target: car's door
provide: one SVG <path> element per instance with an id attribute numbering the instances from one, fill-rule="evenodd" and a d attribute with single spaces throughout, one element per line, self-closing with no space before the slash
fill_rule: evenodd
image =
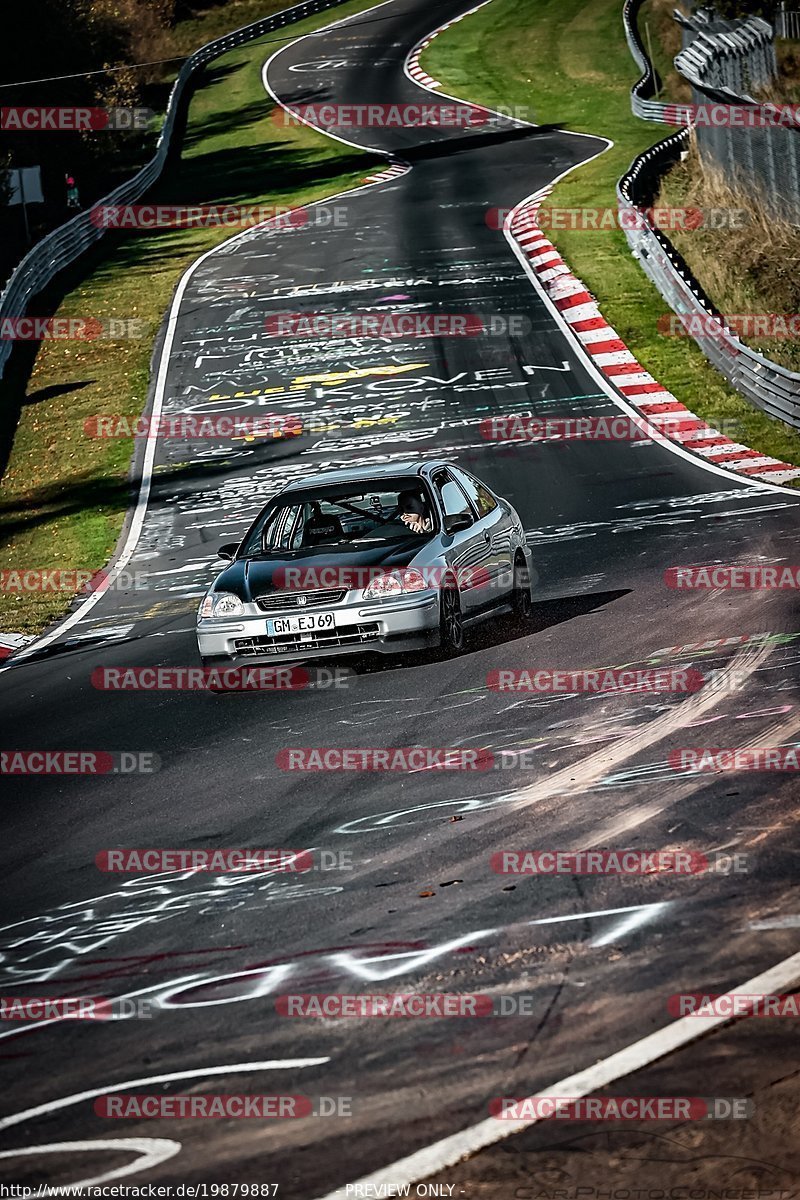
<path id="1" fill-rule="evenodd" d="M 489 548 L 490 560 L 487 565 L 492 577 L 493 602 L 497 602 L 513 589 L 513 531 L 515 522 L 508 507 L 497 500 L 485 485 L 460 467 L 452 466 L 451 472 L 466 493 L 478 515 L 479 528 L 489 535 Z"/>
<path id="2" fill-rule="evenodd" d="M 461 595 L 462 610 L 467 615 L 471 615 L 486 605 L 490 592 L 487 587 L 491 577 L 489 563 L 491 538 L 478 519 L 478 515 L 465 492 L 449 471 L 443 468 L 433 473 L 432 483 L 446 520 L 449 517 L 459 518 L 469 524 L 451 534 L 444 532 L 442 537 L 445 559 L 455 573 Z"/>

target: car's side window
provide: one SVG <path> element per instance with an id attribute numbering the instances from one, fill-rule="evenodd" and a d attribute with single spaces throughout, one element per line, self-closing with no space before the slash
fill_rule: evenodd
<path id="1" fill-rule="evenodd" d="M 294 547 L 297 543 L 298 523 L 299 511 L 297 507 L 279 509 L 265 526 L 261 536 L 262 547 L 268 544 L 277 549 L 286 549 Z"/>
<path id="2" fill-rule="evenodd" d="M 292 509 L 293 515 L 289 522 L 286 537 L 280 541 L 280 548 L 299 549 L 302 544 L 304 526 L 307 522 L 309 509 L 309 505 L 302 505 Z"/>
<path id="3" fill-rule="evenodd" d="M 475 518 L 467 497 L 457 482 L 446 471 L 440 471 L 434 477 L 433 481 L 441 499 L 443 509 L 446 516 L 464 515 L 468 517 L 471 524 Z"/>
<path id="4" fill-rule="evenodd" d="M 453 467 L 452 472 L 467 494 L 472 502 L 480 517 L 484 517 L 497 508 L 497 502 L 485 486 L 473 477 L 461 469 Z"/>

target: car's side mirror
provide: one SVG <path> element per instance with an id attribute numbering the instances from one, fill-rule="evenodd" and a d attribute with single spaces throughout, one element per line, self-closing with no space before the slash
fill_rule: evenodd
<path id="1" fill-rule="evenodd" d="M 216 552 L 218 557 L 225 560 L 232 561 L 234 558 L 238 549 L 239 544 L 231 542 L 221 545 Z"/>
<path id="2" fill-rule="evenodd" d="M 462 530 L 469 528 L 472 524 L 472 518 L 466 513 L 452 514 L 444 517 L 444 529 L 447 534 L 454 534 Z"/>

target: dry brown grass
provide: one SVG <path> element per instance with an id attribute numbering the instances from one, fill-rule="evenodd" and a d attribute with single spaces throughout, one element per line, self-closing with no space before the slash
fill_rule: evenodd
<path id="1" fill-rule="evenodd" d="M 691 103 L 691 88 L 674 67 L 673 59 L 682 49 L 682 39 L 680 27 L 671 14 L 676 9 L 686 11 L 686 5 L 672 0 L 646 0 L 639 11 L 638 24 L 641 35 L 647 47 L 646 29 L 649 25 L 653 60 L 662 82 L 661 99 Z"/>
<path id="2" fill-rule="evenodd" d="M 776 44 L 779 78 L 780 99 L 786 102 L 795 103 L 800 102 L 800 43 L 793 40 L 776 39 Z"/>
<path id="3" fill-rule="evenodd" d="M 776 54 L 778 70 L 778 76 L 769 83 L 752 89 L 752 95 L 758 100 L 775 104 L 788 103 L 795 104 L 800 102 L 800 45 L 795 41 L 786 41 L 779 39 L 776 42 Z"/>
<path id="4" fill-rule="evenodd" d="M 715 209 L 731 216 L 731 223 L 715 229 L 710 219 L 695 229 L 670 232 L 670 237 L 709 296 L 721 312 L 729 314 L 763 313 L 796 314 L 800 311 L 800 230 L 770 214 L 762 199 L 755 199 L 741 188 L 731 186 L 721 173 L 703 161 L 693 140 L 688 156 L 664 179 L 658 199 L 658 205 L 695 208 L 705 213 Z M 745 340 L 758 351 L 793 370 L 800 370 L 800 344 L 783 339 Z"/>

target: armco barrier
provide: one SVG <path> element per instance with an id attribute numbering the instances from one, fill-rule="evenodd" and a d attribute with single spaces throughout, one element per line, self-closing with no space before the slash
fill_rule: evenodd
<path id="1" fill-rule="evenodd" d="M 647 54 L 639 33 L 636 17 L 643 0 L 624 0 L 623 9 L 623 23 L 627 42 L 632 56 L 638 67 L 643 73 L 631 90 L 631 105 L 633 114 L 645 120 L 661 123 L 665 123 L 665 109 L 674 112 L 675 105 L 666 105 L 653 99 L 659 88 L 659 78 Z"/>
<path id="2" fill-rule="evenodd" d="M 690 16 L 675 15 L 683 30 L 684 49 L 674 58 L 677 70 L 692 87 L 692 100 L 698 114 L 724 111 L 725 105 L 737 109 L 737 121 L 719 122 L 696 119 L 697 149 L 703 161 L 714 165 L 734 188 L 745 190 L 774 216 L 800 227 L 800 132 L 796 127 L 800 106 L 760 102 L 750 94 L 766 88 L 773 89 L 778 75 L 772 25 L 755 16 L 733 21 L 723 20 L 707 9 Z"/>
<path id="3" fill-rule="evenodd" d="M 153 158 L 134 176 L 96 203 L 100 205 L 126 204 L 141 198 L 161 175 L 168 156 L 182 96 L 192 75 L 214 59 L 236 47 L 270 32 L 341 4 L 345 0 L 304 0 L 304 2 L 243 27 L 206 44 L 185 60 L 171 91 L 164 121 Z M 24 316 L 31 299 L 52 281 L 60 271 L 71 264 L 106 232 L 94 224 L 86 210 L 46 236 L 33 247 L 15 269 L 0 297 L 0 320 Z M 13 346 L 11 340 L 1 340 L 0 345 L 0 378 Z"/>
<path id="4" fill-rule="evenodd" d="M 685 16 L 676 10 L 675 18 L 681 26 L 683 35 L 683 49 L 674 62 L 683 77 L 700 86 L 729 89 L 742 97 L 754 89 L 771 86 L 777 75 L 777 63 L 772 26 L 761 18 L 753 16 L 726 21 L 703 10 L 691 16 Z"/>
<path id="5" fill-rule="evenodd" d="M 676 314 L 703 319 L 705 329 L 710 318 L 719 322 L 719 336 L 694 338 L 707 358 L 744 397 L 771 416 L 800 430 L 800 373 L 793 372 L 769 360 L 748 347 L 729 329 L 706 297 L 668 238 L 647 219 L 644 210 L 651 205 L 661 177 L 677 160 L 688 144 L 691 130 L 685 127 L 638 156 L 617 186 L 619 209 L 639 208 L 643 219 L 636 222 L 625 222 L 625 233 L 629 246 L 645 272 Z M 646 99 L 656 88 L 656 76 L 639 35 L 635 17 L 643 0 L 624 0 L 623 19 L 626 36 L 633 58 L 644 74 L 631 91 L 632 112 L 648 120 L 663 120 L 667 109 L 671 124 L 675 124 L 675 105 L 666 105 Z"/>

